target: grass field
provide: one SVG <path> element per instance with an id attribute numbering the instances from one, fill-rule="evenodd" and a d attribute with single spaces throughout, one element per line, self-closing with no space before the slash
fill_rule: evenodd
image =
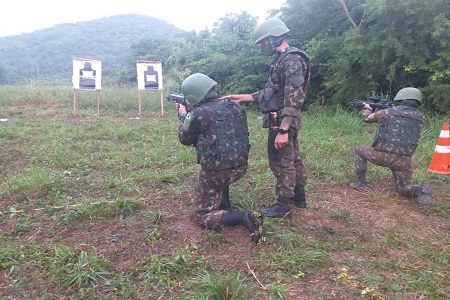
<path id="1" fill-rule="evenodd" d="M 138 93 L 132 89 L 109 89 L 101 92 L 100 113 L 97 117 L 97 95 L 93 92 L 78 92 L 75 115 L 72 88 L 11 87 L 4 86 L 0 88 L 0 119 L 8 119 L 0 124 L 0 299 L 310 299 L 450 299 L 450 179 L 427 171 L 443 123 L 449 121 L 447 116 L 429 116 L 414 161 L 414 182 L 433 184 L 435 206 L 419 209 L 412 200 L 396 194 L 389 169 L 369 165 L 368 178 L 371 190 L 361 193 L 348 189 L 346 184 L 354 179 L 351 151 L 355 145 L 370 145 L 377 125 L 363 124 L 359 111 L 333 110 L 321 107 L 312 107 L 304 113 L 304 125 L 300 137 L 300 146 L 309 178 L 307 187 L 308 209 L 293 208 L 293 218 L 280 220 L 265 219 L 267 242 L 255 246 L 249 243 L 248 233 L 240 227 L 225 228 L 221 231 L 209 231 L 199 228 L 191 218 L 195 182 L 199 168 L 193 148 L 186 147 L 178 143 L 176 112 L 167 100 L 161 115 L 160 94 L 147 92 L 142 95 L 142 112 L 138 115 Z M 266 155 L 266 131 L 260 127 L 261 115 L 255 110 L 248 108 L 251 145 L 250 164 L 246 176 L 231 187 L 232 204 L 236 210 L 259 209 L 274 202 L 274 179 L 268 167 Z"/>

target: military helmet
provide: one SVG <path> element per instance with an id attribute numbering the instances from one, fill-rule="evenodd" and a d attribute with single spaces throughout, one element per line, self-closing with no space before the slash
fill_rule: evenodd
<path id="1" fill-rule="evenodd" d="M 419 105 L 422 104 L 422 94 L 420 90 L 416 88 L 410 87 L 406 87 L 408 88 L 404 88 L 399 91 L 394 98 L 394 102 L 396 101 L 411 100 L 417 100 Z"/>
<path id="2" fill-rule="evenodd" d="M 216 82 L 206 75 L 199 73 L 195 73 L 186 78 L 183 82 L 181 86 L 181 92 L 185 97 L 187 102 L 192 105 L 195 105 L 201 102 L 212 88 L 218 84 Z"/>
<path id="3" fill-rule="evenodd" d="M 259 43 L 266 38 L 270 36 L 276 37 L 280 37 L 284 35 L 289 32 L 289 30 L 285 24 L 284 22 L 279 19 L 274 17 L 266 20 L 261 23 L 256 27 L 254 31 L 253 36 L 255 40 L 255 44 Z"/>

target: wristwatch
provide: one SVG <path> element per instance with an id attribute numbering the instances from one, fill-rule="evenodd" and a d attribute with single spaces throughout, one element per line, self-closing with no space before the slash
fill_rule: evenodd
<path id="1" fill-rule="evenodd" d="M 290 131 L 288 130 L 290 129 L 286 130 L 279 128 L 278 130 L 278 134 L 279 133 L 283 135 L 288 133 Z"/>

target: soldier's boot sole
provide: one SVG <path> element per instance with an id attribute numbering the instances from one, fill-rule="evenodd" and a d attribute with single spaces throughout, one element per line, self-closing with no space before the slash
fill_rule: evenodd
<path id="1" fill-rule="evenodd" d="M 430 206 L 433 204 L 432 199 L 432 186 L 428 184 L 423 184 L 417 198 L 417 205 L 421 207 L 425 207 Z"/>
<path id="2" fill-rule="evenodd" d="M 366 185 L 359 182 L 352 182 L 347 185 L 347 186 L 352 189 L 362 192 L 367 190 L 368 189 Z"/>
<path id="3" fill-rule="evenodd" d="M 307 207 L 306 200 L 304 201 L 299 201 L 293 200 L 292 203 L 294 205 L 297 207 L 301 208 L 305 208 Z"/>
<path id="4" fill-rule="evenodd" d="M 289 206 L 283 206 L 277 203 L 273 205 L 263 209 L 261 209 L 261 213 L 266 217 L 273 218 L 290 218 L 292 215 Z"/>
<path id="5" fill-rule="evenodd" d="M 261 242 L 265 241 L 265 232 L 263 224 L 263 216 L 260 212 L 256 211 L 248 211 L 244 216 L 244 221 L 243 219 L 244 227 L 245 227 L 249 230 L 250 234 L 250 239 L 252 243 L 257 244 Z"/>

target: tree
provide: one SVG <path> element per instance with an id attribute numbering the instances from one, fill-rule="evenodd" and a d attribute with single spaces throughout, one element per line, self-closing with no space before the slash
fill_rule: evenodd
<path id="1" fill-rule="evenodd" d="M 364 13 L 360 20 L 359 24 L 357 25 L 351 15 L 347 7 L 345 0 L 340 0 L 341 3 L 343 7 L 348 19 L 353 26 L 354 28 L 359 30 L 363 22 L 364 18 Z"/>
<path id="2" fill-rule="evenodd" d="M 351 99 L 365 97 L 373 91 L 392 97 L 400 89 L 406 86 L 414 86 L 426 90 L 434 85 L 444 85 L 444 88 L 436 88 L 434 97 L 444 98 L 435 94 L 448 90 L 449 80 L 449 24 L 450 2 L 443 0 L 425 1 L 417 0 L 338 0 L 288 0 L 281 10 L 283 19 L 291 30 L 292 37 L 303 44 L 313 60 L 313 70 L 311 96 L 322 103 L 345 104 Z"/>

